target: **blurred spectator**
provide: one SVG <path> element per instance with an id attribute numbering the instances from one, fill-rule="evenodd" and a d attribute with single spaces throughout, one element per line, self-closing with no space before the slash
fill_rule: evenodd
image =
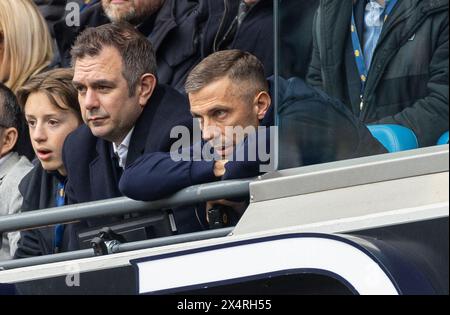
<path id="1" fill-rule="evenodd" d="M 7 87 L 0 83 L 0 216 L 13 214 L 19 212 L 22 202 L 22 198 L 18 187 L 21 180 L 31 169 L 32 165 L 26 157 L 19 156 L 15 149 L 19 135 L 23 130 L 23 117 L 15 96 Z M 13 255 L 16 247 L 18 236 L 18 232 L 4 233 L 0 243 L 0 261 L 10 259 Z"/>
<path id="2" fill-rule="evenodd" d="M 279 3 L 279 48 L 278 52 L 279 56 L 279 73 L 283 78 L 298 77 L 305 79 L 311 59 L 312 49 L 312 36 L 313 18 L 320 2 L 319 0 L 310 0 L 294 1 L 283 1 Z"/>
<path id="3" fill-rule="evenodd" d="M 31 77 L 45 70 L 51 63 L 53 56 L 51 37 L 46 24 L 39 11 L 32 1 L 26 0 L 2 0 L 0 3 L 0 80 L 15 93 Z M 28 129 L 20 137 L 17 150 L 21 155 L 25 155 L 31 160 L 34 156 L 29 138 Z"/>
<path id="4" fill-rule="evenodd" d="M 78 37 L 72 51 L 74 71 L 73 83 L 78 91 L 83 118 L 86 123 L 69 136 L 64 144 L 63 159 L 68 172 L 67 195 L 69 204 L 107 199 L 121 196 L 118 185 L 122 170 L 145 152 L 168 151 L 175 140 L 170 137 L 172 128 L 176 126 L 185 126 L 191 130 L 192 122 L 187 101 L 184 96 L 168 86 L 158 84 L 155 77 L 156 65 L 154 52 L 150 42 L 127 23 L 114 23 L 87 29 Z M 85 220 L 78 225 L 77 229 L 111 226 L 137 214 Z M 189 213 L 189 218 L 192 222 L 191 227 L 185 224 L 184 228 L 198 229 L 198 224 L 194 214 Z M 174 213 L 175 219 L 178 223 L 178 213 Z"/>
<path id="5" fill-rule="evenodd" d="M 102 0 L 101 3 L 96 4 L 81 13 L 80 27 L 67 26 L 64 20 L 56 24 L 55 29 L 56 37 L 61 58 L 61 64 L 65 67 L 70 65 L 70 49 L 79 33 L 88 27 L 94 27 L 111 22 L 127 21 L 136 27 L 152 44 L 156 53 L 158 68 L 157 75 L 160 83 L 168 84 L 182 91 L 185 77 L 190 69 L 199 58 L 199 41 L 198 26 L 201 21 L 206 20 L 205 10 L 199 7 L 208 5 L 206 0 L 125 0 L 117 3 L 111 0 Z"/>
<path id="6" fill-rule="evenodd" d="M 18 92 L 19 101 L 25 114 L 33 145 L 38 161 L 31 172 L 24 177 L 19 186 L 20 192 L 23 197 L 23 203 L 21 208 L 22 212 L 59 206 L 64 206 L 65 199 L 66 170 L 62 161 L 62 146 L 67 135 L 78 127 L 82 122 L 79 105 L 77 99 L 77 92 L 72 85 L 73 70 L 68 69 L 57 69 L 34 76 Z M 63 243 L 64 225 L 57 225 L 50 227 L 28 230 L 20 232 L 20 240 L 14 258 L 21 258 L 55 253 L 67 247 L 67 236 Z"/>
<path id="7" fill-rule="evenodd" d="M 67 0 L 33 0 L 36 5 L 44 18 L 47 22 L 50 33 L 54 38 L 53 24 L 58 21 L 64 17 L 66 8 Z"/>
<path id="8" fill-rule="evenodd" d="M 206 58 L 191 71 L 186 83 L 186 91 L 189 96 L 191 113 L 199 119 L 202 133 L 201 153 L 206 151 L 202 149 L 207 145 L 215 151 L 215 159 L 196 155 L 194 146 L 189 149 L 190 159 L 176 161 L 170 153 L 160 152 L 146 153 L 126 169 L 120 183 L 121 190 L 131 198 L 141 200 L 156 200 L 189 186 L 224 179 L 246 178 L 256 176 L 261 172 L 260 166 L 269 162 L 260 156 L 258 137 L 265 136 L 263 154 L 274 147 L 270 142 L 269 127 L 276 125 L 272 100 L 275 96 L 273 79 L 266 80 L 261 62 L 254 55 L 237 50 L 228 50 L 215 53 Z M 279 98 L 280 134 L 280 147 L 290 152 L 279 152 L 284 166 L 291 167 L 321 163 L 387 152 L 383 146 L 371 136 L 369 130 L 340 103 L 308 87 L 301 79 L 295 78 L 287 81 L 280 78 Z M 247 134 L 231 134 L 226 130 L 231 127 L 251 128 Z M 255 136 L 257 126 L 267 127 L 261 134 Z M 241 149 L 243 154 L 237 154 Z"/>
<path id="9" fill-rule="evenodd" d="M 314 44 L 312 60 L 307 80 L 313 85 L 320 87 L 330 95 L 343 101 L 362 122 L 374 124 L 398 124 L 412 129 L 417 137 L 420 146 L 434 145 L 441 134 L 449 128 L 449 38 L 448 0 L 412 0 L 408 1 L 386 0 L 374 0 L 344 1 L 322 0 L 314 24 Z"/>
<path id="10" fill-rule="evenodd" d="M 266 77 L 274 74 L 274 55 L 273 0 L 209 0 L 209 14 L 208 23 L 205 29 L 205 46 L 204 56 L 221 50 L 236 49 L 247 51 L 253 54 L 263 63 L 265 71 Z"/>
<path id="11" fill-rule="evenodd" d="M 67 4 L 74 3 L 78 4 L 81 12 L 88 8 L 90 6 L 98 2 L 100 0 L 33 0 L 38 7 L 45 20 L 46 20 L 52 37 L 55 37 L 53 25 L 62 19 L 63 19 L 68 12 L 66 11 L 67 7 Z"/>

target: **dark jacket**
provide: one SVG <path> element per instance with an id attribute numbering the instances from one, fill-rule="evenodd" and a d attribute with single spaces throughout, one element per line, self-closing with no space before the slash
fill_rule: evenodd
<path id="1" fill-rule="evenodd" d="M 399 124 L 412 129 L 418 138 L 420 146 L 434 145 L 441 134 L 448 129 L 449 96 L 448 85 L 449 64 L 448 59 L 448 0 L 403 0 L 399 1 L 385 24 L 373 57 L 363 97 L 363 108 L 360 112 L 360 81 L 354 57 L 350 35 L 350 22 L 352 11 L 352 1 L 323 0 L 320 4 L 314 23 L 314 41 L 313 54 L 308 76 L 308 83 L 319 87 L 332 96 L 341 99 L 363 122 L 382 124 Z M 365 0 L 359 0 L 355 8 L 357 21 L 358 34 L 363 34 L 363 21 Z"/>
<path id="2" fill-rule="evenodd" d="M 280 79 L 278 99 L 280 103 L 278 113 L 280 122 L 279 133 L 279 159 L 281 168 L 288 168 L 321 163 L 370 155 L 386 153 L 386 149 L 372 136 L 366 126 L 362 123 L 339 101 L 330 98 L 325 94 L 306 85 L 301 79 L 295 78 L 288 80 Z M 259 157 L 254 161 L 231 161 L 226 164 L 226 172 L 222 179 L 214 176 L 214 161 L 174 161 L 169 154 L 163 151 L 145 154 L 127 167 L 120 181 L 120 188 L 123 193 L 131 198 L 141 200 L 153 200 L 163 196 L 172 194 L 181 189 L 190 186 L 223 179 L 249 178 L 260 174 L 260 165 L 268 162 Z M 272 106 L 261 122 L 261 126 L 269 127 L 274 125 L 275 114 Z M 272 99 L 274 99 L 274 80 L 270 79 Z M 158 185 L 151 185 L 157 181 Z"/>
<path id="3" fill-rule="evenodd" d="M 37 6 L 42 15 L 46 21 L 48 25 L 50 33 L 54 37 L 53 25 L 64 17 L 67 0 L 34 0 L 34 2 Z"/>
<path id="4" fill-rule="evenodd" d="M 273 46 L 274 41 L 273 20 L 273 1 L 269 0 L 261 0 L 250 8 L 241 25 L 233 32 L 229 32 L 232 25 L 238 12 L 239 0 L 210 0 L 209 5 L 208 22 L 205 30 L 203 48 L 203 56 L 206 57 L 210 54 L 221 50 L 232 49 L 238 49 L 252 53 L 264 64 L 266 76 L 268 77 L 274 74 L 274 51 Z"/>
<path id="5" fill-rule="evenodd" d="M 55 37 L 54 28 L 53 28 L 55 24 L 62 20 L 69 11 L 66 11 L 68 2 L 73 2 L 79 5 L 80 11 L 82 11 L 100 0 L 90 0 L 92 1 L 84 0 L 73 0 L 69 1 L 65 0 L 33 0 L 38 7 L 42 15 L 47 22 L 52 37 Z"/>
<path id="6" fill-rule="evenodd" d="M 111 143 L 94 136 L 86 125 L 83 125 L 67 137 L 63 149 L 63 159 L 68 175 L 68 181 L 66 187 L 66 195 L 69 204 L 73 204 L 106 199 L 122 196 L 118 188 L 121 171 L 114 156 Z M 131 163 L 144 153 L 159 151 L 170 151 L 172 143 L 177 139 L 171 139 L 170 135 L 171 129 L 175 126 L 185 126 L 190 129 L 192 128 L 192 120 L 186 98 L 168 86 L 159 85 L 145 107 L 143 112 L 137 121 L 130 142 L 127 159 L 127 165 Z M 180 232 L 196 231 L 199 227 L 194 215 L 186 215 L 186 211 L 174 212 L 175 219 L 182 229 Z M 110 224 L 122 221 L 124 216 L 115 217 L 95 218 L 84 221 L 76 226 L 76 229 L 107 226 Z"/>
<path id="7" fill-rule="evenodd" d="M 152 44 L 156 54 L 158 67 L 157 75 L 160 83 L 170 85 L 180 91 L 184 91 L 184 81 L 191 68 L 201 59 L 199 26 L 205 23 L 207 18 L 207 0 L 166 0 L 161 9 L 136 27 Z M 82 13 L 79 27 L 70 27 L 63 21 L 55 25 L 56 38 L 62 66 L 66 67 L 70 65 L 70 50 L 76 38 L 85 28 L 99 26 L 110 22 L 106 16 L 100 3 L 89 8 Z"/>
<path id="8" fill-rule="evenodd" d="M 312 29 L 314 16 L 320 2 L 317 0 L 303 0 L 299 1 L 284 1 L 279 3 L 279 17 L 278 21 L 279 25 L 278 39 L 279 43 L 278 57 L 279 65 L 279 75 L 285 78 L 296 77 L 305 78 L 307 73 L 309 64 L 311 59 L 312 47 Z"/>
<path id="9" fill-rule="evenodd" d="M 154 30 L 148 38 L 155 48 L 158 68 L 157 74 L 160 82 L 172 86 L 184 94 L 184 83 L 190 71 L 203 57 L 201 49 L 204 26 L 208 18 L 208 10 L 209 0 L 166 0 L 157 17 L 155 23 Z"/>
<path id="10" fill-rule="evenodd" d="M 61 181 L 65 181 L 65 178 L 60 175 L 56 172 L 48 172 L 43 169 L 39 162 L 23 179 L 19 186 L 19 190 L 23 198 L 23 203 L 21 209 L 22 212 L 26 212 L 41 209 L 51 208 L 56 206 L 56 191 L 57 183 Z M 20 232 L 21 237 L 18 243 L 18 248 L 13 258 L 24 258 L 28 257 L 52 254 L 54 253 L 53 243 L 55 234 L 55 226 L 22 231 Z M 68 235 L 64 235 L 61 251 L 68 251 Z"/>
<path id="11" fill-rule="evenodd" d="M 164 5 L 155 22 L 155 29 L 160 30 L 172 27 L 165 37 L 164 41 L 155 41 L 156 34 L 152 33 L 149 38 L 152 43 L 162 43 L 157 54 L 158 70 L 158 76 L 161 82 L 172 86 L 184 93 L 184 83 L 190 71 L 204 58 L 217 51 L 227 49 L 238 49 L 250 52 L 258 57 L 265 66 L 265 72 L 268 77 L 274 73 L 273 33 L 273 6 L 271 0 L 262 0 L 251 8 L 241 25 L 235 32 L 229 33 L 228 32 L 237 14 L 239 1 L 235 0 L 197 0 L 188 2 L 192 5 L 188 6 L 182 1 L 177 1 L 177 5 Z M 160 26 L 162 21 L 167 24 L 165 28 Z"/>

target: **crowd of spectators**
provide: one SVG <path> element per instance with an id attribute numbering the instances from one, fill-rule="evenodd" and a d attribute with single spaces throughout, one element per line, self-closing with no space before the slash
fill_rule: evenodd
<path id="1" fill-rule="evenodd" d="M 274 147 L 270 131 L 276 124 L 279 132 L 279 148 L 286 151 L 281 164 L 285 167 L 295 167 L 384 153 L 386 149 L 369 131 L 367 124 L 395 124 L 410 128 L 416 136 L 421 147 L 434 145 L 441 134 L 448 130 L 448 0 L 427 0 L 283 1 L 279 55 L 285 62 L 279 64 L 280 77 L 275 78 L 274 41 L 274 9 L 272 0 L 76 0 L 0 0 L 0 215 L 4 215 L 126 196 L 139 200 L 158 200 L 192 185 L 222 180 L 252 177 L 267 171 L 263 166 L 271 163 L 272 156 L 260 156 L 258 146 Z M 224 224 L 235 224 L 245 210 L 248 200 L 211 201 L 198 206 L 167 209 L 146 214 L 138 213 L 97 218 L 25 231 L 4 233 L 0 245 L 0 260 L 52 254 L 89 247 L 89 240 L 104 227 L 110 227 L 126 242 L 207 229 L 210 210 L 218 206 L 228 209 L 222 216 Z M 173 129 L 188 131 L 188 138 L 173 138 Z M 229 126 L 246 130 L 241 134 L 227 134 Z M 67 23 L 69 14 L 78 15 L 77 23 Z M 193 138 L 198 120 L 202 138 Z M 186 141 L 189 145 L 173 148 L 177 143 Z M 174 159 L 174 154 L 183 155 L 183 160 Z M 212 158 L 204 156 L 203 152 L 212 152 Z M 196 156 L 196 148 L 200 148 L 201 156 Z"/>

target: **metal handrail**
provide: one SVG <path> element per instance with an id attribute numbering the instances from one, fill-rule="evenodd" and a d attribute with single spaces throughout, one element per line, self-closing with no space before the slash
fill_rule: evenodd
<path id="1" fill-rule="evenodd" d="M 0 233 L 34 228 L 52 225 L 60 223 L 68 223 L 85 219 L 96 217 L 115 215 L 121 215 L 133 212 L 135 213 L 156 210 L 165 209 L 200 203 L 212 200 L 244 197 L 249 195 L 251 178 L 243 180 L 237 180 L 223 181 L 193 186 L 184 189 L 165 199 L 147 202 L 133 200 L 123 197 L 60 207 L 33 211 L 0 217 Z"/>
<path id="2" fill-rule="evenodd" d="M 118 244 L 113 247 L 112 252 L 115 253 L 119 253 L 170 245 L 202 240 L 223 237 L 227 236 L 233 231 L 234 227 L 225 228 L 185 234 L 166 237 L 129 243 Z M 39 265 L 80 259 L 94 257 L 95 255 L 93 249 L 85 249 L 76 251 L 42 256 L 26 258 L 14 260 L 0 261 L 0 271 Z"/>

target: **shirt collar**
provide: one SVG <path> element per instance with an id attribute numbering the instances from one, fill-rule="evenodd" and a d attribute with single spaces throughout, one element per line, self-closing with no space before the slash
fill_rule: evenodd
<path id="1" fill-rule="evenodd" d="M 117 144 L 113 143 L 114 152 L 117 153 L 118 148 L 122 147 L 123 146 L 127 148 L 129 147 L 129 145 L 131 138 L 133 132 L 135 127 L 133 127 L 128 133 L 121 143 L 122 144 L 116 145 Z"/>
<path id="2" fill-rule="evenodd" d="M 119 158 L 119 166 L 123 168 L 125 168 L 128 151 L 129 146 L 131 138 L 133 132 L 135 127 L 134 127 L 128 132 L 127 136 L 124 139 L 121 144 L 117 145 L 113 142 L 113 148 L 114 152 Z"/>

